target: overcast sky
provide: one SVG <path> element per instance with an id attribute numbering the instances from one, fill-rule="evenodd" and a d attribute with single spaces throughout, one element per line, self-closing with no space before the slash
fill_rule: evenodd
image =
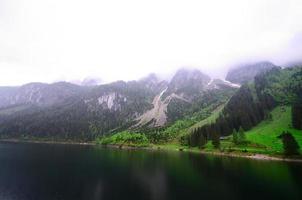
<path id="1" fill-rule="evenodd" d="M 0 0 L 0 85 L 17 85 L 33 81 L 54 82 L 52 81 L 82 79 L 88 76 L 100 77 L 106 82 L 113 81 L 118 79 L 127 80 L 137 79 L 151 72 L 168 74 L 181 67 L 191 67 L 198 68 L 213 76 L 222 77 L 228 68 L 239 62 L 258 60 L 270 60 L 280 65 L 289 61 L 302 58 L 302 0 L 296 0 L 201 0 L 192 1 L 188 0 L 179 1 L 175 0 L 105 0 Z"/>

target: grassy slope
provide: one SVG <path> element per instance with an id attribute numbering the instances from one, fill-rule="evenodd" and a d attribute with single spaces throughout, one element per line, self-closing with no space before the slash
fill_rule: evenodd
<path id="1" fill-rule="evenodd" d="M 224 151 L 246 151 L 250 153 L 273 154 L 282 154 L 283 150 L 282 144 L 281 140 L 277 138 L 283 131 L 287 130 L 291 132 L 299 144 L 302 149 L 302 131 L 291 128 L 291 107 L 277 107 L 271 112 L 272 116 L 272 120 L 265 120 L 249 131 L 246 132 L 247 141 L 251 142 L 247 145 L 235 145 L 232 141 L 232 136 L 230 136 L 225 140 L 221 140 L 221 149 Z M 211 143 L 212 142 L 208 142 L 205 147 L 204 151 L 216 151 Z"/>
<path id="2" fill-rule="evenodd" d="M 289 107 L 284 107 L 284 109 L 280 108 L 282 107 L 276 107 L 272 112 L 272 120 L 267 120 L 262 122 L 251 130 L 247 132 L 246 131 L 247 138 L 249 141 L 266 146 L 269 150 L 273 151 L 282 152 L 282 145 L 281 140 L 277 138 L 281 133 L 281 132 L 286 130 L 290 131 L 298 142 L 301 148 L 302 148 L 302 131 L 300 130 L 293 129 L 291 126 L 291 108 Z"/>
<path id="3" fill-rule="evenodd" d="M 215 122 L 215 121 L 218 117 L 223 108 L 224 108 L 225 104 L 222 104 L 212 111 L 210 115 L 204 119 L 196 123 L 195 123 L 187 128 L 182 128 L 184 129 L 179 130 L 178 137 L 174 140 L 169 142 L 166 146 L 174 146 L 174 145 L 178 146 L 179 144 L 179 137 L 182 136 L 189 134 L 193 131 L 193 129 L 204 126 L 204 125 L 209 124 Z"/>
<path id="4" fill-rule="evenodd" d="M 210 116 L 194 124 L 187 128 L 182 128 L 184 129 L 179 130 L 178 137 L 173 140 L 168 142 L 169 143 L 154 145 L 157 147 L 159 147 L 163 149 L 175 150 L 182 149 L 188 149 L 188 147 L 186 146 L 182 146 L 179 141 L 179 136 L 181 136 L 189 134 L 193 129 L 209 124 L 213 122 L 218 118 L 219 114 L 222 110 L 225 105 L 226 104 L 219 105 L 216 109 L 211 112 Z M 198 148 L 191 148 L 189 149 L 194 149 L 198 152 Z"/>
<path id="5" fill-rule="evenodd" d="M 224 107 L 226 105 L 224 104 L 220 106 L 215 109 L 209 117 L 195 124 L 189 129 L 190 131 L 196 128 L 204 126 L 204 125 L 214 123 L 217 118 L 218 118 L 220 113 Z"/>

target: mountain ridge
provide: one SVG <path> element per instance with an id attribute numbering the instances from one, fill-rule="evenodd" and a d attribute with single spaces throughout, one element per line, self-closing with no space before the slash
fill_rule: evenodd
<path id="1" fill-rule="evenodd" d="M 150 75 L 137 81 L 117 81 L 112 83 L 89 87 L 78 86 L 73 84 L 64 82 L 51 84 L 35 83 L 27 84 L 17 88 L 16 91 L 22 91 L 9 99 L 14 99 L 6 106 L 10 108 L 6 110 L 4 105 L 0 110 L 0 134 L 4 133 L 8 135 L 12 133 L 19 135 L 33 135 L 40 138 L 43 134 L 59 137 L 61 133 L 64 138 L 77 137 L 81 137 L 87 133 L 87 138 L 91 138 L 97 135 L 108 133 L 116 129 L 123 127 L 127 128 L 134 127 L 138 128 L 147 125 L 151 128 L 154 127 L 162 127 L 192 112 L 193 107 L 198 110 L 198 99 L 202 99 L 205 96 L 211 97 L 211 93 L 217 93 L 216 90 L 234 90 L 231 86 L 222 82 L 213 84 L 217 84 L 217 87 L 208 87 L 211 78 L 196 70 L 181 69 L 175 75 L 170 82 L 159 80 L 155 74 Z M 223 84 L 226 88 L 220 89 Z M 65 91 L 67 87 L 71 92 Z M 214 99 L 219 100 L 214 94 Z"/>

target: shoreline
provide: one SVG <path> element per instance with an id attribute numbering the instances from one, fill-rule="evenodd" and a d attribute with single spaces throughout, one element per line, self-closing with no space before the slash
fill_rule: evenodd
<path id="1" fill-rule="evenodd" d="M 87 142 L 80 142 L 64 141 L 51 141 L 35 140 L 28 140 L 12 139 L 0 139 L 0 142 L 18 143 L 27 143 L 44 144 L 57 144 L 68 145 L 66 144 L 73 145 L 84 145 L 91 146 L 96 145 L 95 143 Z"/>
<path id="2" fill-rule="evenodd" d="M 249 155 L 245 155 L 240 153 L 233 153 L 215 152 L 197 151 L 195 152 L 200 154 L 217 156 L 226 157 L 231 157 L 244 158 L 256 160 L 269 161 L 278 161 L 293 162 L 297 162 L 302 163 L 302 159 L 300 159 L 281 157 L 271 156 L 263 154 L 250 153 Z"/>
<path id="3" fill-rule="evenodd" d="M 55 141 L 48 141 L 30 140 L 8 139 L 0 139 L 0 142 L 19 143 L 24 143 L 45 144 L 51 144 L 72 145 L 94 146 L 99 146 L 104 148 L 108 148 L 124 150 L 138 150 L 167 151 L 182 152 L 195 153 L 205 155 L 209 155 L 223 157 L 244 158 L 257 160 L 270 161 L 298 162 L 302 164 L 302 159 L 291 158 L 281 157 L 271 156 L 263 154 L 249 153 L 251 154 L 235 153 L 215 152 L 211 152 L 193 149 L 173 148 L 174 149 L 168 148 L 163 147 L 165 146 L 159 146 L 139 147 L 123 145 L 103 145 L 97 144 L 93 142 L 87 142 Z"/>
<path id="4" fill-rule="evenodd" d="M 226 157 L 243 158 L 256 160 L 269 161 L 276 161 L 295 162 L 302 163 L 302 157 L 301 159 L 295 158 L 280 157 L 267 155 L 263 154 L 255 153 L 246 153 L 236 152 L 238 153 L 231 152 L 233 153 L 227 152 L 219 152 L 215 151 L 209 152 L 211 151 L 205 151 L 193 149 L 178 149 L 180 148 L 175 149 L 171 149 L 163 147 L 158 148 L 160 149 L 153 149 L 156 150 L 172 151 L 185 152 L 200 154 L 205 155 L 210 155 L 218 157 Z"/>

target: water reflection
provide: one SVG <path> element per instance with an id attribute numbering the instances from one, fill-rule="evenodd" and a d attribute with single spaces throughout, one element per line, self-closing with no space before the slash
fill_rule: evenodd
<path id="1" fill-rule="evenodd" d="M 0 199 L 68 199 L 160 199 L 253 199 L 257 198 L 278 199 L 301 199 L 302 173 L 301 164 L 267 161 L 260 161 L 236 158 L 215 157 L 181 152 L 164 152 L 135 150 L 123 151 L 115 149 L 106 149 L 98 147 L 69 145 L 21 144 L 14 144 L 0 143 Z"/>

